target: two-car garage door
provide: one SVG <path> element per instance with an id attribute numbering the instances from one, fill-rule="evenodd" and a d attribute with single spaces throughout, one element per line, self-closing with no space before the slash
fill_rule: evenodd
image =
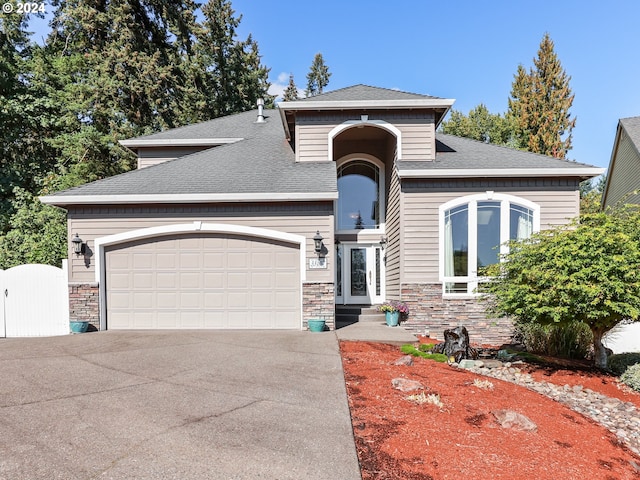
<path id="1" fill-rule="evenodd" d="M 248 236 L 223 234 L 180 234 L 133 241 L 105 248 L 107 329 L 297 329 L 301 328 L 300 255 L 299 245 Z"/>

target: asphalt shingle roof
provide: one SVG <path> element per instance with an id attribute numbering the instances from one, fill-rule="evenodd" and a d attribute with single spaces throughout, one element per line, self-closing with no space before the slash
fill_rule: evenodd
<path id="1" fill-rule="evenodd" d="M 316 102 L 325 101 L 329 102 L 338 101 L 376 101 L 395 100 L 399 101 L 408 100 L 413 100 L 436 99 L 441 97 L 418 94 L 360 84 L 352 86 L 297 100 L 301 102 Z"/>
<path id="2" fill-rule="evenodd" d="M 337 192 L 336 168 L 334 162 L 295 162 L 294 153 L 284 137 L 282 125 L 275 110 L 265 110 L 266 123 L 255 123 L 257 110 L 206 122 L 190 127 L 184 127 L 178 134 L 183 136 L 188 129 L 191 139 L 197 133 L 210 136 L 212 132 L 204 127 L 215 128 L 215 136 L 219 138 L 221 130 L 245 140 L 209 149 L 173 160 L 83 185 L 51 196 L 120 195 L 255 193 L 272 193 Z M 155 135 L 167 134 L 174 139 L 175 129 Z"/>
<path id="3" fill-rule="evenodd" d="M 427 170 L 474 169 L 481 170 L 529 168 L 549 169 L 556 168 L 560 169 L 583 168 L 592 166 L 581 163 L 549 157 L 547 156 L 482 142 L 466 138 L 440 133 L 436 133 L 436 161 L 398 161 L 398 168 L 404 170 Z"/>
<path id="4" fill-rule="evenodd" d="M 632 117 L 620 119 L 621 124 L 631 140 L 640 152 L 640 116 L 636 117 Z"/>

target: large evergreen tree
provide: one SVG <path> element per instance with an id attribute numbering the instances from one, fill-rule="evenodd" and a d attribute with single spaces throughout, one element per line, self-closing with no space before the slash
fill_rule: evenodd
<path id="1" fill-rule="evenodd" d="M 314 96 L 323 93 L 323 89 L 328 85 L 331 74 L 329 71 L 328 66 L 325 65 L 323 57 L 321 53 L 317 53 L 315 56 L 307 76 L 307 87 L 305 93 L 306 97 Z"/>
<path id="2" fill-rule="evenodd" d="M 66 231 L 64 217 L 38 202 L 37 195 L 77 185 L 125 171 L 133 166 L 134 155 L 118 144 L 119 140 L 254 108 L 257 98 L 264 97 L 268 104 L 274 100 L 266 94 L 268 69 L 262 65 L 257 43 L 250 36 L 244 41 L 237 41 L 234 34 L 241 18 L 236 18 L 228 0 L 210 0 L 202 9 L 203 23 L 197 22 L 199 5 L 192 0 L 52 0 L 53 12 L 52 29 L 43 46 L 32 44 L 26 31 L 26 17 L 17 14 L 0 16 L 0 127 L 3 176 L 0 181 L 0 269 L 35 258 L 19 252 L 12 245 L 29 245 L 30 251 L 66 253 L 66 241 L 57 233 Z M 24 220 L 30 216 L 37 216 L 42 225 Z"/>
<path id="3" fill-rule="evenodd" d="M 204 120 L 255 108 L 257 98 L 264 98 L 267 104 L 273 103 L 273 97 L 266 94 L 270 85 L 268 81 L 269 68 L 262 65 L 257 43 L 250 34 L 244 41 L 237 40 L 236 30 L 242 17 L 234 17 L 234 11 L 229 0 L 210 0 L 202 9 L 205 19 L 201 28 L 197 30 L 196 36 L 197 42 L 195 50 L 197 56 L 195 60 L 196 72 L 193 79 L 196 87 L 191 93 L 191 99 L 198 109 L 193 113 L 197 120 Z"/>
<path id="4" fill-rule="evenodd" d="M 284 91 L 283 96 L 283 101 L 293 101 L 298 100 L 299 96 L 297 87 L 294 81 L 293 73 L 289 77 L 289 82 L 287 87 Z"/>
<path id="5" fill-rule="evenodd" d="M 572 131 L 576 122 L 570 112 L 574 97 L 569 85 L 570 79 L 563 68 L 554 50 L 554 43 L 546 33 L 542 40 L 532 68 L 527 72 L 521 64 L 514 77 L 507 116 L 516 125 L 518 145 L 532 152 L 553 156 L 557 158 L 566 158 L 567 152 L 571 149 Z"/>

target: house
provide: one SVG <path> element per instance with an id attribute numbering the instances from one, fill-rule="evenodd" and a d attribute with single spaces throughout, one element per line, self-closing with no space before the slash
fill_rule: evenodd
<path id="1" fill-rule="evenodd" d="M 612 207 L 620 203 L 640 203 L 640 195 L 635 191 L 640 191 L 640 117 L 619 119 L 615 137 L 602 200 L 604 207 Z M 604 338 L 604 343 L 616 353 L 640 351 L 640 323 L 618 326 Z"/>
<path id="2" fill-rule="evenodd" d="M 603 195 L 603 203 L 605 207 L 615 205 L 619 202 L 630 203 L 640 203 L 640 195 L 632 193 L 640 188 L 640 117 L 619 119 L 615 137 Z"/>
<path id="3" fill-rule="evenodd" d="M 507 320 L 487 320 L 476 294 L 484 266 L 497 262 L 502 243 L 569 220 L 579 212 L 579 182 L 602 173 L 602 169 L 435 132 L 454 100 L 361 85 L 357 85 L 305 99 L 280 103 L 277 109 L 258 109 L 120 142 L 138 155 L 137 170 L 43 197 L 41 201 L 67 209 L 69 235 L 83 244 L 80 256 L 69 249 L 71 314 L 89 318 L 98 329 L 178 329 L 182 328 L 305 329 L 309 319 L 321 317 L 334 329 L 336 308 L 346 305 L 378 305 L 386 299 L 402 299 L 412 311 L 404 327 L 420 333 L 428 329 L 435 337 L 451 326 L 466 325 L 475 341 L 498 343 L 510 338 L 511 326 Z"/>

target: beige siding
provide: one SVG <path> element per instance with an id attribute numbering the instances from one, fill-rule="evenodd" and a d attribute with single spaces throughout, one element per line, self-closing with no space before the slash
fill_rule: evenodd
<path id="1" fill-rule="evenodd" d="M 95 273 L 94 242 L 96 238 L 144 228 L 166 225 L 190 223 L 196 221 L 240 225 L 262 228 L 300 235 L 306 237 L 306 247 L 307 269 L 309 258 L 317 258 L 314 248 L 313 237 L 318 229 L 325 240 L 323 242 L 329 253 L 327 257 L 328 268 L 320 270 L 307 270 L 306 281 L 313 282 L 333 282 L 334 275 L 330 256 L 336 251 L 333 247 L 334 227 L 332 204 L 317 204 L 307 205 L 287 204 L 275 206 L 209 206 L 141 207 L 100 207 L 70 208 L 68 217 L 69 238 L 76 233 L 88 243 L 91 253 L 85 257 L 78 257 L 72 253 L 69 245 L 69 269 L 71 282 L 95 282 Z"/>
<path id="2" fill-rule="evenodd" d="M 606 199 L 606 206 L 612 206 L 624 198 L 626 203 L 640 203 L 640 196 L 636 196 L 624 197 L 631 192 L 640 188 L 640 155 L 626 133 L 622 129 L 619 142 L 615 154 L 613 167 L 609 173 L 608 186 Z"/>
<path id="3" fill-rule="evenodd" d="M 402 160 L 406 161 L 410 161 L 414 160 L 418 161 L 435 160 L 435 128 L 432 120 L 424 123 L 414 123 L 404 122 L 396 124 L 402 134 Z"/>
<path id="4" fill-rule="evenodd" d="M 575 189 L 558 187 L 546 191 L 542 190 L 497 188 L 475 189 L 470 188 L 454 191 L 431 191 L 421 188 L 411 188 L 402 193 L 402 242 L 403 248 L 402 261 L 402 283 L 439 282 L 439 208 L 442 204 L 460 197 L 489 190 L 526 199 L 540 205 L 541 229 L 545 229 L 555 225 L 565 224 L 579 213 L 579 194 L 576 183 Z"/>
<path id="5" fill-rule="evenodd" d="M 395 167 L 393 168 L 387 178 L 389 187 L 388 192 L 387 204 L 386 225 L 387 248 L 385 252 L 386 262 L 386 294 L 387 298 L 396 299 L 400 299 L 400 294 L 401 266 L 400 262 L 402 246 L 401 240 L 400 184 Z"/>
<path id="6" fill-rule="evenodd" d="M 296 125 L 296 161 L 328 161 L 328 134 L 335 125 L 330 125 L 322 124 L 320 125 Z"/>
<path id="7" fill-rule="evenodd" d="M 380 120 L 392 125 L 400 130 L 402 137 L 403 160 L 433 160 L 435 156 L 435 132 L 434 115 L 430 112 L 396 111 L 364 111 L 360 112 L 316 114 L 307 113 L 298 116 L 295 131 L 296 161 L 326 161 L 328 157 L 328 135 L 331 130 L 349 120 L 360 120 L 362 114 L 367 114 L 369 121 Z M 376 154 L 367 150 L 367 153 Z"/>
<path id="8" fill-rule="evenodd" d="M 138 169 L 143 168 L 177 158 L 183 156 L 198 152 L 213 147 L 166 147 L 162 148 L 158 147 L 152 148 L 138 148 Z"/>

